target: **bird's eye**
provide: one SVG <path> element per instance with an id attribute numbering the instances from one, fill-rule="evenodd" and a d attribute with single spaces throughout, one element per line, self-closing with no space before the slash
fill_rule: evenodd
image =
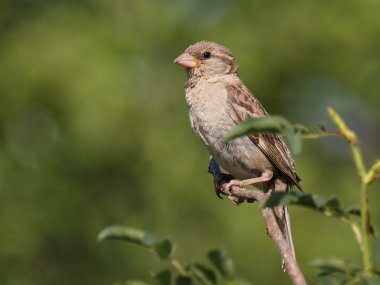
<path id="1" fill-rule="evenodd" d="M 204 52 L 203 53 L 203 58 L 207 59 L 211 57 L 211 53 L 207 51 L 206 51 Z"/>

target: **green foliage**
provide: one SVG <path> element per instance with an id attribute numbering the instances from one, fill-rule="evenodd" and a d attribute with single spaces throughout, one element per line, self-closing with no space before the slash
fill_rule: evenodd
<path id="1" fill-rule="evenodd" d="M 297 205 L 309 208 L 318 212 L 322 213 L 328 217 L 333 217 L 338 218 L 347 223 L 351 224 L 352 226 L 356 226 L 356 222 L 353 218 L 361 216 L 361 210 L 355 206 L 350 206 L 346 208 L 342 208 L 341 204 L 337 198 L 331 198 L 327 199 L 323 197 L 308 193 L 298 192 L 275 192 L 263 203 L 262 207 L 273 207 L 279 205 Z M 375 236 L 376 232 L 373 226 L 370 223 L 370 233 Z"/>
<path id="2" fill-rule="evenodd" d="M 152 248 L 156 246 L 161 250 L 162 242 L 157 241 L 157 239 L 154 235 L 150 234 L 138 229 L 126 227 L 116 225 L 114 226 L 109 226 L 99 233 L 97 240 L 100 241 L 107 239 L 122 240 Z"/>
<path id="3" fill-rule="evenodd" d="M 318 274 L 319 276 L 323 276 L 335 273 L 341 273 L 348 276 L 349 277 L 355 277 L 360 271 L 360 267 L 357 266 L 347 261 L 338 259 L 314 259 L 310 264 L 310 266 L 318 268 L 320 270 Z"/>
<path id="4" fill-rule="evenodd" d="M 190 285 L 192 284 L 192 280 L 191 277 L 183 275 L 178 275 L 175 281 L 175 284 L 178 285 Z"/>
<path id="5" fill-rule="evenodd" d="M 249 134 L 256 134 L 268 132 L 273 133 L 278 133 L 285 132 L 289 130 L 293 130 L 293 125 L 289 121 L 284 118 L 280 116 L 265 116 L 267 117 L 251 118 L 246 120 L 242 122 L 235 127 L 230 132 L 225 138 L 226 141 L 230 140 L 234 138 Z"/>
<path id="6" fill-rule="evenodd" d="M 211 249 L 207 254 L 208 258 L 210 261 L 224 278 L 229 279 L 233 278 L 235 273 L 234 265 L 232 259 L 229 257 L 224 249 Z"/>
<path id="7" fill-rule="evenodd" d="M 148 249 L 156 253 L 163 262 L 169 263 L 171 267 L 163 269 L 157 272 L 152 273 L 151 276 L 157 285 L 189 285 L 194 284 L 207 285 L 230 284 L 238 281 L 234 280 L 234 268 L 233 261 L 228 256 L 226 252 L 222 249 L 213 249 L 208 252 L 207 256 L 212 266 L 198 262 L 186 261 L 188 262 L 180 262 L 174 255 L 174 245 L 169 239 L 158 239 L 151 234 L 139 229 L 121 226 L 110 226 L 101 231 L 98 236 L 98 241 L 109 240 L 119 240 L 124 241 L 138 245 Z M 136 285 L 144 284 L 144 282 L 131 280 L 119 284 Z"/>
<path id="8" fill-rule="evenodd" d="M 151 274 L 153 278 L 157 284 L 158 285 L 168 285 L 172 284 L 172 273 L 170 270 L 166 269 L 165 269 L 158 272 Z"/>
<path id="9" fill-rule="evenodd" d="M 233 139 L 237 137 L 249 134 L 270 133 L 276 133 L 285 134 L 293 153 L 300 153 L 302 148 L 301 133 L 308 132 L 307 128 L 299 124 L 295 125 L 290 123 L 289 121 L 284 118 L 280 116 L 267 116 L 265 117 L 255 118 L 251 118 L 244 121 L 239 124 L 233 129 L 230 132 L 225 138 L 225 142 L 226 141 Z"/>
<path id="10" fill-rule="evenodd" d="M 270 116 L 263 118 L 247 120 L 236 127 L 226 138 L 230 139 L 250 134 L 258 134 L 263 132 L 280 133 L 285 133 L 290 134 L 290 140 L 293 144 L 300 145 L 301 137 L 293 134 L 303 133 L 309 135 L 313 138 L 317 138 L 327 135 L 338 135 L 345 139 L 350 145 L 358 175 L 361 179 L 361 209 L 353 207 L 346 209 L 341 208 L 339 200 L 336 198 L 327 199 L 311 194 L 296 192 L 278 192 L 272 193 L 268 199 L 263 203 L 262 207 L 275 207 L 281 205 L 298 205 L 310 208 L 324 214 L 329 217 L 336 217 L 351 225 L 352 230 L 362 252 L 363 264 L 363 268 L 356 267 L 345 261 L 336 259 L 326 260 L 317 259 L 311 265 L 320 268 L 319 276 L 339 275 L 321 282 L 337 282 L 343 284 L 377 284 L 380 274 L 374 268 L 372 256 L 372 244 L 369 236 L 375 234 L 371 223 L 369 207 L 369 193 L 368 188 L 371 183 L 377 178 L 380 167 L 379 159 L 375 162 L 367 172 L 356 135 L 353 131 L 349 129 L 344 121 L 332 108 L 328 108 L 327 110 L 331 119 L 337 127 L 338 131 L 328 131 L 324 128 L 320 128 L 317 132 L 305 127 L 300 128 L 299 125 L 293 125 L 283 118 L 275 116 Z M 351 219 L 351 216 L 359 216 L 361 220 L 360 230 L 357 222 Z"/>
<path id="11" fill-rule="evenodd" d="M 284 205 L 289 204 L 298 205 L 310 208 L 317 211 L 322 213 L 330 217 L 336 217 L 345 220 L 349 219 L 351 214 L 352 215 L 356 216 L 360 215 L 360 210 L 350 208 L 346 210 L 342 208 L 338 199 L 336 198 L 325 199 L 325 198 L 308 193 L 296 192 L 277 192 L 273 193 L 263 205 L 263 207 L 273 207 L 279 205 Z"/>
<path id="12" fill-rule="evenodd" d="M 310 264 L 310 266 L 315 267 L 319 269 L 318 275 L 326 278 L 321 280 L 318 284 L 345 284 L 368 285 L 380 285 L 380 274 L 376 273 L 376 275 L 370 277 L 363 274 L 361 268 L 347 261 L 338 259 L 314 259 Z"/>
<path id="13" fill-rule="evenodd" d="M 160 258 L 165 260 L 170 258 L 173 253 L 175 249 L 175 246 L 168 240 L 166 239 L 155 243 L 154 245 L 154 249 L 159 256 Z"/>
<path id="14" fill-rule="evenodd" d="M 204 265 L 199 263 L 195 263 L 193 267 L 193 274 L 196 280 L 198 280 L 200 284 L 205 285 L 212 285 L 217 284 L 216 274 L 214 273 L 213 269 L 210 268 Z"/>
<path id="15" fill-rule="evenodd" d="M 255 205 L 236 208 L 215 198 L 210 177 L 206 172 L 208 154 L 191 133 L 183 91 L 185 72 L 173 64 L 173 59 L 190 44 L 202 39 L 219 41 L 231 49 L 240 64 L 239 75 L 270 113 L 283 115 L 290 120 L 311 124 L 328 119 L 324 114 L 326 103 L 334 106 L 358 132 L 367 157 L 375 157 L 380 143 L 378 128 L 380 116 L 379 75 L 379 1 L 258 1 L 116 0 L 5 0 L 0 3 L 0 222 L 0 282 L 4 285 L 25 284 L 30 285 L 109 284 L 123 277 L 139 277 L 146 273 L 146 268 L 154 268 L 156 258 L 146 259 L 143 251 L 125 246 L 121 241 L 98 245 L 93 238 L 103 226 L 118 222 L 173 236 L 181 245 L 181 257 L 199 256 L 209 248 L 221 244 L 232 254 L 239 273 L 258 284 L 287 284 L 288 278 L 277 265 L 280 261 L 267 237 Z M 303 143 L 303 154 L 295 159 L 305 191 L 327 197 L 336 196 L 346 204 L 360 203 L 353 194 L 358 178 L 354 174 L 344 145 L 330 137 L 318 142 Z M 327 234 L 315 235 L 315 225 L 321 218 L 313 212 L 294 207 L 291 214 L 297 225 L 293 228 L 297 256 L 310 284 L 316 284 L 316 279 L 306 262 L 317 255 L 358 256 L 352 238 L 347 238 L 344 227 L 328 220 L 323 226 Z M 380 191 L 373 191 L 373 223 L 378 225 Z M 380 251 L 375 251 L 374 258 L 380 261 Z"/>
<path id="16" fill-rule="evenodd" d="M 167 239 L 162 240 L 158 240 L 153 234 L 134 228 L 115 225 L 116 226 L 110 226 L 101 231 L 98 236 L 98 241 L 109 240 L 118 240 L 125 241 L 146 247 L 156 252 L 159 257 L 164 260 L 170 259 L 176 247 Z"/>
<path id="17" fill-rule="evenodd" d="M 261 206 L 271 208 L 281 205 L 298 205 L 312 209 L 323 214 L 328 217 L 335 217 L 351 225 L 353 232 L 362 252 L 363 269 L 349 262 L 338 259 L 316 259 L 310 265 L 319 269 L 318 277 L 326 277 L 318 284 L 358 284 L 375 285 L 380 284 L 380 272 L 374 270 L 372 255 L 372 249 L 369 235 L 373 235 L 373 228 L 370 222 L 370 214 L 368 204 L 368 187 L 378 176 L 380 164 L 378 159 L 367 171 L 357 142 L 356 134 L 348 128 L 343 120 L 333 109 L 329 108 L 328 111 L 331 118 L 338 128 L 338 132 L 328 131 L 324 128 L 314 131 L 298 124 L 294 125 L 281 117 L 271 116 L 260 118 L 250 119 L 237 126 L 225 139 L 228 140 L 249 134 L 272 133 L 287 133 L 293 144 L 300 146 L 301 133 L 317 138 L 326 135 L 338 135 L 344 138 L 350 145 L 358 173 L 361 178 L 361 209 L 353 207 L 344 209 L 337 198 L 326 199 L 317 195 L 300 192 L 273 192 Z M 197 282 L 202 285 L 215 285 L 222 281 L 224 285 L 227 282 L 234 282 L 234 269 L 232 261 L 223 250 L 219 249 L 210 250 L 206 256 L 214 267 L 212 268 L 198 262 L 187 262 L 186 266 L 173 257 L 174 247 L 169 239 L 159 240 L 152 235 L 141 230 L 117 226 L 105 228 L 98 236 L 98 240 L 110 239 L 123 240 L 146 247 L 156 252 L 161 259 L 169 261 L 178 272 L 175 280 L 176 284 L 188 285 Z M 168 268 L 152 275 L 159 285 L 169 285 L 173 283 L 172 273 Z M 351 217 L 360 217 L 361 221 L 360 230 L 357 222 Z M 217 277 L 215 270 L 219 272 L 220 281 Z"/>

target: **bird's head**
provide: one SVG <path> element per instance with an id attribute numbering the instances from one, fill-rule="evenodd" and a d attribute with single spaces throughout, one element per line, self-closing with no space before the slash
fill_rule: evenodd
<path id="1" fill-rule="evenodd" d="M 213 42 L 202 41 L 190 46 L 186 49 L 184 53 L 177 57 L 174 62 L 186 68 L 188 73 L 189 77 L 195 76 L 196 77 L 205 77 L 207 78 L 220 75 L 231 74 L 236 73 L 238 68 L 238 64 L 235 58 L 229 49 L 223 46 Z"/>

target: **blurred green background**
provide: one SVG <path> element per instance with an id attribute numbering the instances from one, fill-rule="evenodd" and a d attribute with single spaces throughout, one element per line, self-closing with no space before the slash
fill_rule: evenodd
<path id="1" fill-rule="evenodd" d="M 96 243 L 96 236 L 106 225 L 119 224 L 141 228 L 176 241 L 180 258 L 201 259 L 209 248 L 223 246 L 235 260 L 238 275 L 256 284 L 291 284 L 281 269 L 279 255 L 268 237 L 256 204 L 233 207 L 226 199 L 220 201 L 213 192 L 211 176 L 207 172 L 208 154 L 190 130 L 184 95 L 185 72 L 172 62 L 189 44 L 202 40 L 216 41 L 230 48 L 240 62 L 240 76 L 261 101 L 270 113 L 283 115 L 293 121 L 314 125 L 328 120 L 325 110 L 328 105 L 334 107 L 359 135 L 367 160 L 371 162 L 379 155 L 380 133 L 380 38 L 379 1 L 262 1 L 108 0 L 34 0 L 2 0 L 0 6 L 0 283 L 5 285 L 84 284 L 110 284 L 132 278 L 149 280 L 148 270 L 159 267 L 159 260 L 145 251 L 128 244 L 114 242 Z M 358 204 L 358 179 L 346 144 L 336 139 L 328 138 L 318 141 L 306 141 L 302 153 L 295 158 L 305 191 L 329 197 L 338 195 L 344 205 Z M 360 254 L 348 226 L 306 209 L 292 206 L 291 211 L 294 238 L 298 260 L 311 285 L 316 282 L 316 270 L 309 267 L 309 262 L 316 257 L 342 257 L 360 263 Z M 380 225 L 379 182 L 371 194 L 374 226 Z M 376 245 L 376 265 L 380 266 L 380 245 Z"/>

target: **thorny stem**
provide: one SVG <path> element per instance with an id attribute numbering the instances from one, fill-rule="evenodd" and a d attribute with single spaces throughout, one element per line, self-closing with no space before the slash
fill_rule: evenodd
<path id="1" fill-rule="evenodd" d="M 360 246 L 362 253 L 364 273 L 369 276 L 373 274 L 372 242 L 370 238 L 371 231 L 369 207 L 369 194 L 368 187 L 375 177 L 377 172 L 380 170 L 380 163 L 378 160 L 371 169 L 367 172 L 363 159 L 360 147 L 359 147 L 356 135 L 353 131 L 348 128 L 342 119 L 332 108 L 328 108 L 328 113 L 332 120 L 338 128 L 346 140 L 349 142 L 357 171 L 361 181 L 361 233 Z"/>

